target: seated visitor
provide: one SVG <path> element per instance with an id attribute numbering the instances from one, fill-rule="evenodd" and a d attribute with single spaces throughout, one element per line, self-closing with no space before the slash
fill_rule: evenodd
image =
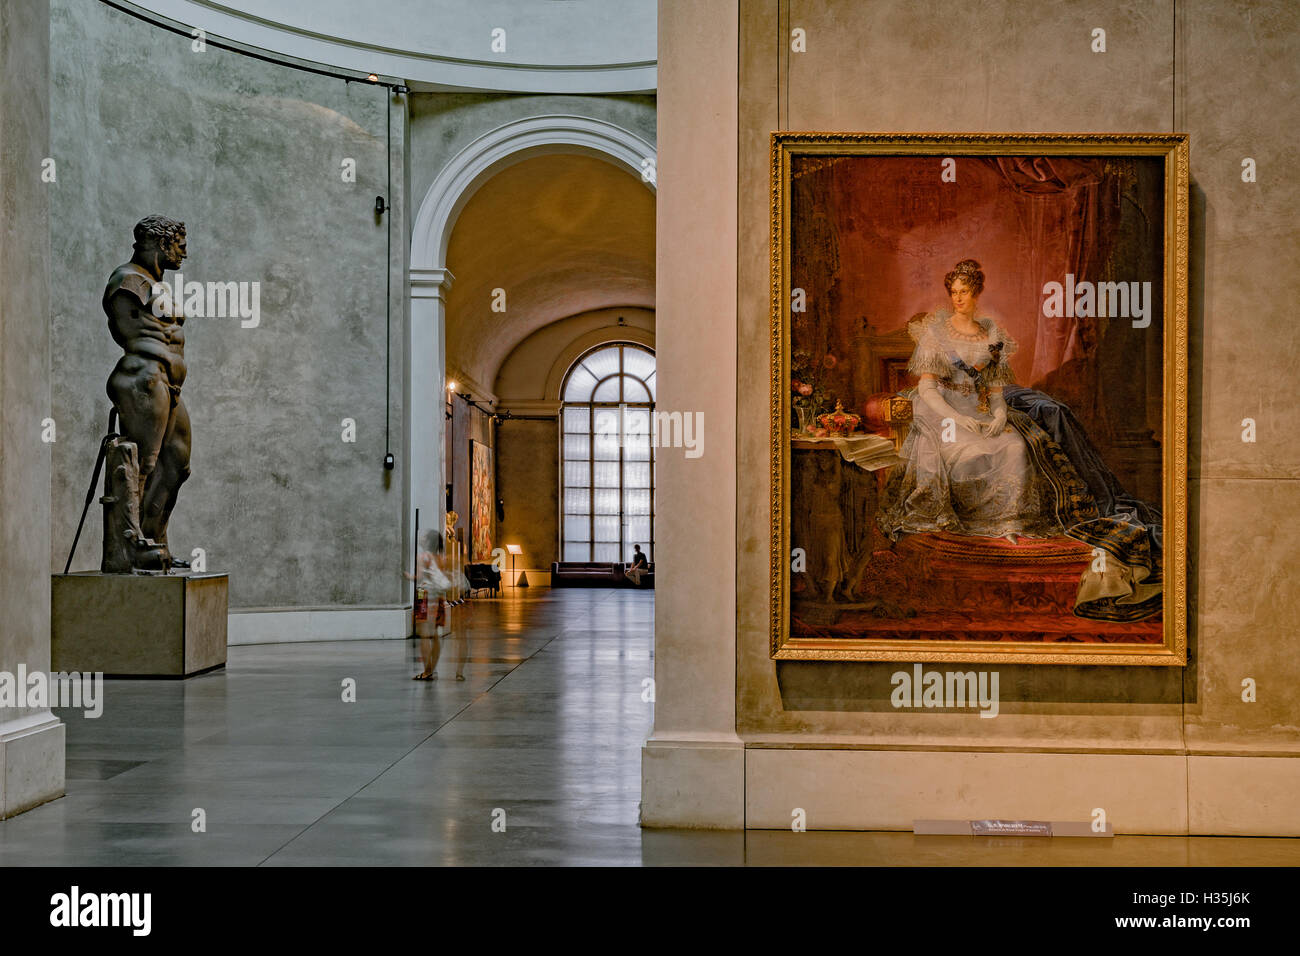
<path id="1" fill-rule="evenodd" d="M 639 545 L 634 545 L 634 556 L 630 567 L 626 572 L 626 576 L 638 587 L 641 583 L 641 578 L 648 572 L 648 562 L 646 556 L 641 550 Z"/>

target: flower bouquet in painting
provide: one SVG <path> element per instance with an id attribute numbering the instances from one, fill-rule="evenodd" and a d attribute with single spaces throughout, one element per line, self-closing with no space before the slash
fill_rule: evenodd
<path id="1" fill-rule="evenodd" d="M 796 350 L 792 356 L 791 369 L 791 381 L 792 403 L 798 424 L 797 428 L 800 433 L 823 438 L 829 431 L 818 422 L 821 415 L 829 408 L 830 394 L 825 384 L 826 373 L 835 368 L 837 359 L 829 353 L 820 359 L 814 359 L 811 353 L 806 350 Z"/>

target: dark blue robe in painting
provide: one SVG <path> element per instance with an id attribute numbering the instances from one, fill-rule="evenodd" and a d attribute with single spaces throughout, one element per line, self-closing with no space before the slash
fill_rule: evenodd
<path id="1" fill-rule="evenodd" d="M 1135 584 L 1141 584 L 1144 592 L 1157 591 L 1144 600 L 1128 603 L 1111 596 L 1081 603 L 1074 612 L 1080 616 L 1109 621 L 1136 621 L 1152 616 L 1162 610 L 1162 515 L 1159 509 L 1128 494 L 1108 467 L 1069 408 L 1042 392 L 1017 385 L 1005 385 L 1003 391 L 1010 423 L 1024 434 L 1033 454 L 1058 490 L 1058 514 L 1067 535 L 1108 553 L 1125 567 Z M 1096 513 L 1082 499 L 1091 497 Z"/>

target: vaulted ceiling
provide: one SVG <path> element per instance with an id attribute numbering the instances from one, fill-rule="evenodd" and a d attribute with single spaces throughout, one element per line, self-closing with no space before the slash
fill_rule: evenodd
<path id="1" fill-rule="evenodd" d="M 655 288 L 655 195 L 638 176 L 592 156 L 548 153 L 510 166 L 483 185 L 468 202 L 455 223 L 446 264 L 456 278 L 447 298 L 447 365 L 490 388 L 505 357 L 524 338 L 553 321 L 594 309 L 622 306 L 653 308 Z M 497 289 L 504 290 L 505 312 L 492 311 Z"/>

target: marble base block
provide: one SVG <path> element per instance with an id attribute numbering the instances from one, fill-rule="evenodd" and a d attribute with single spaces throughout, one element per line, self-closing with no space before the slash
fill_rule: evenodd
<path id="1" fill-rule="evenodd" d="M 228 575 L 219 573 L 154 575 L 82 573 L 52 575 L 51 669 L 56 672 L 101 672 L 109 676 L 185 677 L 226 664 L 227 657 Z"/>
<path id="2" fill-rule="evenodd" d="M 47 710 L 8 720 L 0 720 L 0 821 L 63 795 L 65 786 L 65 725 Z"/>

